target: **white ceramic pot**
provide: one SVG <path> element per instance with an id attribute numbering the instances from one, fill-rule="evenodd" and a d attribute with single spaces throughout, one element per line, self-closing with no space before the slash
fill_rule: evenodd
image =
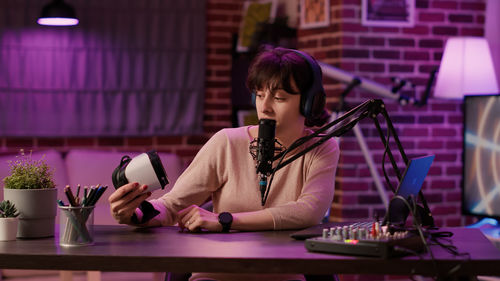
<path id="1" fill-rule="evenodd" d="M 16 240 L 17 233 L 18 229 L 18 219 L 17 217 L 15 218 L 0 218 L 0 241 L 7 241 Z"/>
<path id="2" fill-rule="evenodd" d="M 57 211 L 57 188 L 43 189 L 12 189 L 4 188 L 4 199 L 13 202 L 20 213 L 17 237 L 22 238 L 37 238 L 54 236 L 55 230 L 55 219 Z"/>

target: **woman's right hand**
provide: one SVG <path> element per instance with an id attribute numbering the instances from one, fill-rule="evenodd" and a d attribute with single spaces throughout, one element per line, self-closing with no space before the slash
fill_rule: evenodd
<path id="1" fill-rule="evenodd" d="M 110 209 L 112 217 L 120 224 L 132 224 L 131 218 L 135 211 L 144 200 L 151 196 L 151 192 L 143 193 L 148 187 L 145 185 L 140 185 L 136 182 L 126 184 L 120 187 L 110 195 L 108 201 L 110 205 Z"/>

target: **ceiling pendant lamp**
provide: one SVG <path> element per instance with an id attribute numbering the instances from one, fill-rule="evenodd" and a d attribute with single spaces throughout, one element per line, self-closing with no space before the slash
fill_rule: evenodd
<path id="1" fill-rule="evenodd" d="M 62 0 L 53 0 L 52 2 L 44 6 L 41 13 L 41 15 L 36 22 L 41 25 L 56 26 L 71 26 L 78 25 L 79 21 L 76 16 L 75 12 L 72 6 L 66 3 Z"/>

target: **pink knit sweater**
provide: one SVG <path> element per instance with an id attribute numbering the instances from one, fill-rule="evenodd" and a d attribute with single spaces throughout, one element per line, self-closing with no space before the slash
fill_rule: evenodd
<path id="1" fill-rule="evenodd" d="M 214 212 L 219 213 L 224 211 L 233 213 L 254 211 L 264 209 L 268 210 L 274 219 L 274 230 L 304 228 L 319 223 L 333 200 L 335 176 L 339 155 L 338 145 L 334 139 L 329 140 L 277 171 L 273 180 L 268 198 L 265 206 L 261 206 L 261 199 L 255 167 L 256 162 L 249 153 L 249 145 L 252 139 L 249 132 L 250 126 L 220 130 L 205 144 L 185 171 L 178 179 L 173 189 L 162 197 L 151 201 L 160 214 L 153 219 L 160 221 L 162 225 L 174 225 L 177 221 L 177 212 L 193 204 L 200 204 L 210 197 L 213 201 Z M 293 153 L 297 152 L 312 143 L 310 142 Z"/>

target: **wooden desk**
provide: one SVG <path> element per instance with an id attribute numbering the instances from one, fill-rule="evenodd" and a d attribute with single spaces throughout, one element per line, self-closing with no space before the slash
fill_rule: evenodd
<path id="1" fill-rule="evenodd" d="M 136 229 L 125 226 L 95 226 L 95 244 L 91 246 L 67 248 L 59 247 L 57 238 L 0 242 L 0 268 L 25 269 L 46 269 L 96 271 L 176 272 L 217 272 L 240 273 L 294 273 L 317 274 L 337 273 L 352 274 L 384 274 L 407 275 L 411 272 L 420 275 L 435 275 L 435 269 L 427 253 L 422 261 L 417 257 L 409 257 L 385 260 L 376 258 L 334 255 L 308 252 L 302 242 L 289 238 L 290 231 L 272 232 L 251 232 L 226 234 L 210 233 L 196 234 L 182 233 L 175 227 L 169 227 L 145 229 Z M 467 252 L 471 255 L 469 260 L 463 257 L 455 257 L 438 247 L 432 246 L 439 270 L 444 272 L 461 263 L 458 273 L 462 275 L 500 275 L 500 253 L 478 229 L 446 228 L 454 233 L 453 240 L 460 252 Z"/>

